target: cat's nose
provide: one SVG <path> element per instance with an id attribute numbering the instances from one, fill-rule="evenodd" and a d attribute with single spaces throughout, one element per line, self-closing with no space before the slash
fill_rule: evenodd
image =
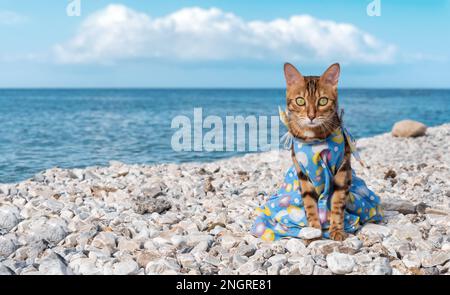
<path id="1" fill-rule="evenodd" d="M 315 118 L 315 115 L 311 114 L 308 114 L 308 118 L 310 119 L 311 123 L 312 123 Z"/>

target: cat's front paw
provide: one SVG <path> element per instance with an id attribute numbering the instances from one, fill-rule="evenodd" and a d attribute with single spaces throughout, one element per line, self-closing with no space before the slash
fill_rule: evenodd
<path id="1" fill-rule="evenodd" d="M 346 239 L 347 237 L 347 233 L 346 233 L 342 230 L 333 230 L 335 231 L 330 231 L 330 238 L 333 240 L 338 241 L 342 241 Z"/>

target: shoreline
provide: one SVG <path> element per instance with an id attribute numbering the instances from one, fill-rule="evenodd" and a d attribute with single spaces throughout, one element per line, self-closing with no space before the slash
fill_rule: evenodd
<path id="1" fill-rule="evenodd" d="M 72 169 L 52 168 L 37 174 L 31 179 L 11 184 L 0 184 L 0 274 L 39 274 L 44 273 L 67 274 L 341 274 L 447 274 L 450 267 L 450 185 L 448 181 L 450 177 L 450 123 L 428 128 L 426 136 L 415 138 L 396 138 L 388 133 L 359 139 L 358 146 L 362 158 L 370 168 L 366 170 L 352 160 L 356 172 L 381 199 L 386 211 L 385 222 L 379 225 L 369 224 L 343 242 L 320 240 L 307 245 L 302 239 L 288 239 L 270 243 L 263 242 L 248 233 L 254 218 L 253 211 L 277 190 L 291 161 L 288 151 L 273 151 L 236 156 L 211 162 L 170 163 L 146 165 L 134 164 L 128 165 L 112 160 L 109 166 Z M 421 211 L 421 201 L 435 211 Z"/>
<path id="2" fill-rule="evenodd" d="M 203 165 L 207 163 L 216 162 L 226 161 L 253 155 L 259 155 L 264 154 L 270 152 L 283 152 L 281 146 L 279 150 L 267 151 L 263 151 L 251 152 L 226 156 L 220 158 L 214 159 L 206 159 L 199 161 L 194 161 L 188 160 L 181 162 L 171 162 L 167 161 L 159 162 L 147 162 L 149 163 L 141 162 L 131 162 L 116 160 L 115 159 L 107 161 L 101 164 L 93 165 L 89 165 L 75 166 L 69 167 L 65 165 L 61 166 L 57 165 L 46 169 L 41 170 L 37 170 L 34 174 L 27 173 L 28 176 L 23 176 L 26 177 L 10 182 L 0 182 L 0 186 L 5 185 L 13 185 L 25 181 L 32 180 L 35 176 L 48 170 L 55 169 L 71 170 L 82 169 L 86 169 L 106 167 L 111 166 L 111 163 L 121 163 L 128 166 L 134 166 L 134 165 L 151 167 L 155 166 L 166 165 L 184 165 L 186 164 Z M 358 142 L 362 142 L 367 139 L 374 138 L 381 136 L 385 134 L 390 134 L 390 132 L 383 133 L 379 133 L 371 136 L 366 136 L 358 138 L 357 139 Z M 428 129 L 429 128 L 434 128 L 449 124 L 449 122 L 438 125 L 429 125 Z M 232 153 L 237 153 L 237 151 L 232 151 Z M 206 153 L 204 150 L 202 153 Z"/>

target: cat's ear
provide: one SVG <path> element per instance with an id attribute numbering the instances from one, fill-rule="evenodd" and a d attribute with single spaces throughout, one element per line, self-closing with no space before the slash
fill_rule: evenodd
<path id="1" fill-rule="evenodd" d="M 291 86 L 295 84 L 302 84 L 304 83 L 304 79 L 300 72 L 291 64 L 289 63 L 285 63 L 284 66 L 284 71 L 287 87 Z"/>
<path id="2" fill-rule="evenodd" d="M 329 67 L 322 75 L 320 78 L 321 82 L 331 85 L 334 87 L 336 87 L 338 83 L 340 72 L 340 67 L 339 63 L 335 63 Z"/>

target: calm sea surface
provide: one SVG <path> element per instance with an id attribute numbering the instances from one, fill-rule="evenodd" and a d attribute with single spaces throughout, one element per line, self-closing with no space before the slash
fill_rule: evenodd
<path id="1" fill-rule="evenodd" d="M 183 114 L 193 120 L 193 108 L 203 108 L 203 117 L 210 115 L 220 116 L 225 122 L 225 116 L 278 116 L 277 106 L 285 103 L 283 89 L 238 90 L 211 89 L 207 90 L 182 89 L 148 90 L 84 89 L 86 90 L 0 90 L 0 183 L 16 182 L 30 177 L 42 170 L 56 166 L 67 168 L 107 164 L 109 160 L 116 160 L 128 163 L 146 163 L 207 161 L 234 156 L 244 152 L 174 152 L 171 147 L 171 139 L 176 129 L 171 128 L 172 118 Z M 340 91 L 340 104 L 345 110 L 344 119 L 347 127 L 357 138 L 370 136 L 389 131 L 396 121 L 407 118 L 421 121 L 430 126 L 450 122 L 450 90 L 412 90 L 348 89 Z M 280 135 L 284 134 L 284 128 L 280 128 Z"/>

